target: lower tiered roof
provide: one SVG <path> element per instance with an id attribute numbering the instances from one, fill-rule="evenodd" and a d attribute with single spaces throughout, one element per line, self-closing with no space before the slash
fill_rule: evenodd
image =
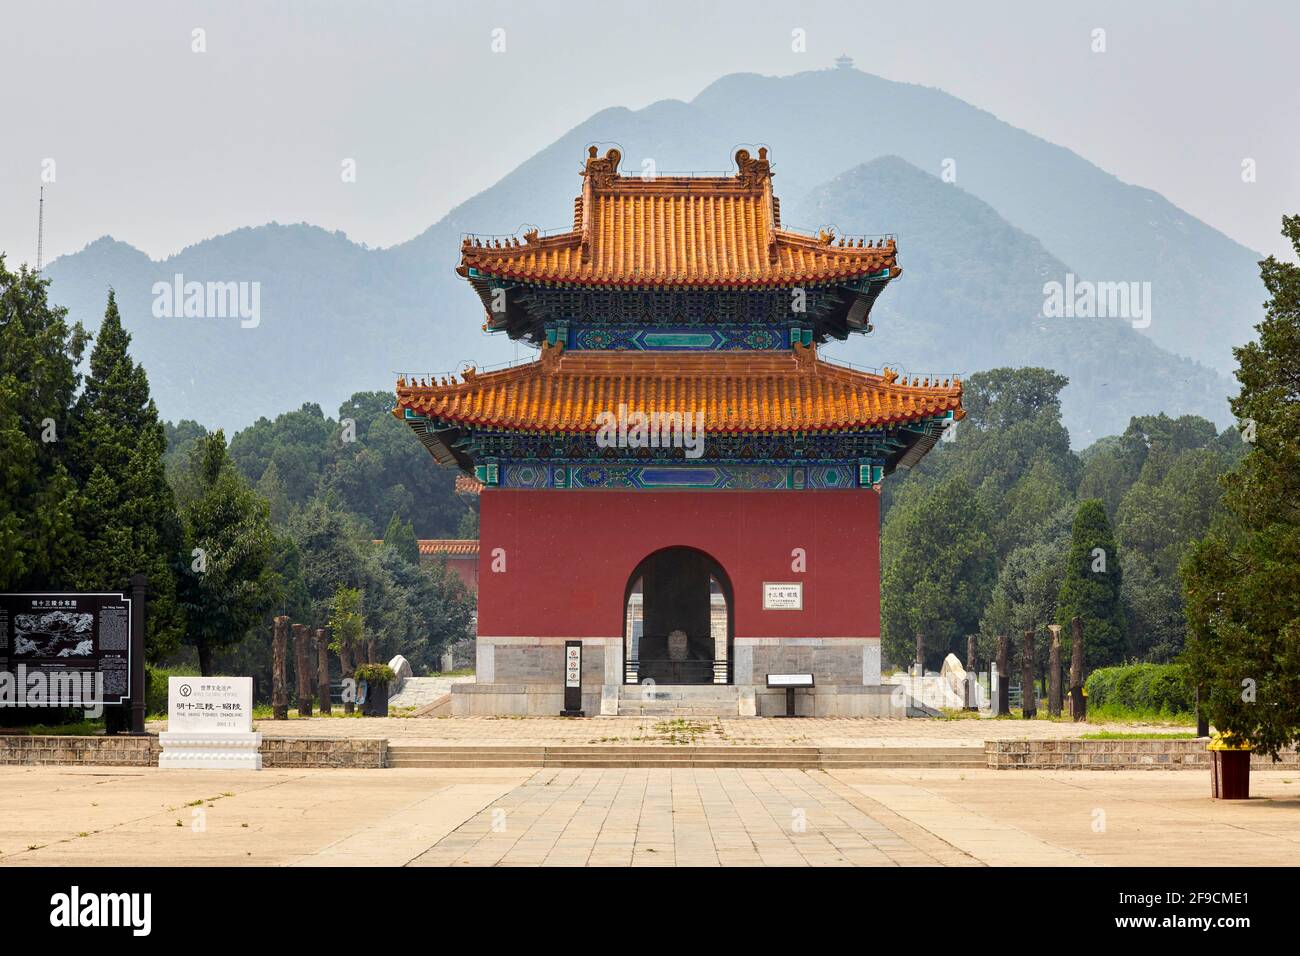
<path id="1" fill-rule="evenodd" d="M 878 375 L 819 360 L 815 347 L 796 346 L 792 351 L 702 353 L 565 351 L 559 346 L 547 346 L 538 361 L 489 373 L 465 372 L 462 380 L 398 381 L 396 416 L 407 417 L 406 412 L 446 425 L 538 432 L 597 432 L 602 413 L 615 413 L 624 405 L 628 412 L 702 414 L 705 433 L 802 432 L 875 428 L 928 419 L 950 412 L 962 418 L 960 380 L 905 379 L 889 369 Z"/>

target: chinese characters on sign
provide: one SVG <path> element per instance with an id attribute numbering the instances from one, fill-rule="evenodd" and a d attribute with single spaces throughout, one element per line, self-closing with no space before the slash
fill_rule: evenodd
<path id="1" fill-rule="evenodd" d="M 802 583 L 783 583 L 763 582 L 763 610 L 802 610 L 803 602 Z"/>
<path id="2" fill-rule="evenodd" d="M 120 593 L 53 593 L 45 594 L 0 594 L 0 673 L 19 674 L 25 687 L 37 681 L 50 690 L 44 706 L 81 706 L 89 702 L 82 693 L 71 694 L 72 688 L 80 688 L 87 682 L 95 685 L 95 702 L 110 705 L 126 704 L 131 698 L 131 599 Z"/>
<path id="3" fill-rule="evenodd" d="M 168 732 L 197 733 L 249 733 L 252 728 L 252 677 L 169 677 L 168 697 L 169 707 Z"/>

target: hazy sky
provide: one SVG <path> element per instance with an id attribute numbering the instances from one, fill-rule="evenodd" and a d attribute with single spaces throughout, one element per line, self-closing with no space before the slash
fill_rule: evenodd
<path id="1" fill-rule="evenodd" d="M 1280 215 L 1300 212 L 1300 94 L 1295 57 L 1300 45 L 1300 2 L 1274 2 L 845 2 L 512 2 L 81 2 L 9 0 L 0 19 L 0 85 L 8 102 L 0 140 L 0 246 L 12 265 L 35 258 L 37 200 L 44 160 L 53 159 L 56 181 L 47 187 L 46 261 L 108 233 L 157 257 L 242 225 L 308 221 L 379 247 L 406 240 L 600 108 L 691 98 L 720 75 L 738 71 L 785 74 L 826 67 L 843 51 L 863 70 L 892 79 L 938 87 L 1041 137 L 1069 148 L 1126 181 L 1151 188 L 1253 249 L 1281 254 Z M 356 159 L 356 183 L 341 181 L 341 162 Z M 806 30 L 807 51 L 791 51 L 794 29 Z M 1242 182 L 1242 161 L 1255 160 L 1257 181 Z M 192 52 L 194 29 L 206 31 L 206 53 Z M 1106 30 L 1106 52 L 1094 54 L 1092 32 Z M 496 29 L 504 30 L 505 52 L 492 52 Z"/>

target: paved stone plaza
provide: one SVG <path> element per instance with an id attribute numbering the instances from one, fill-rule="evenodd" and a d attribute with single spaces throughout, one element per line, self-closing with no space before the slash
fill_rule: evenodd
<path id="1" fill-rule="evenodd" d="M 1211 802 L 1207 773 L 947 770 L 517 769 L 266 770 L 259 773 L 139 769 L 24 767 L 0 774 L 0 865 L 702 865 L 1295 865 L 1300 856 L 1300 775 L 1281 771 L 1255 772 L 1249 802 Z"/>

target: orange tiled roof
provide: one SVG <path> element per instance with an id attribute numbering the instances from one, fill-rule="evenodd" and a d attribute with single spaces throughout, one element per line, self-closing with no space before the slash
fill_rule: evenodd
<path id="1" fill-rule="evenodd" d="M 596 432 L 601 412 L 616 412 L 622 403 L 631 412 L 703 412 L 705 432 L 808 431 L 871 427 L 914 421 L 952 411 L 962 418 L 960 380 L 902 380 L 892 370 L 878 376 L 818 360 L 815 349 L 798 345 L 793 351 L 700 353 L 624 351 L 619 352 L 573 351 L 544 347 L 541 360 L 490 373 L 465 372 L 464 380 L 436 383 L 398 382 L 396 416 L 406 409 L 446 423 L 524 430 Z"/>
<path id="2" fill-rule="evenodd" d="M 465 474 L 458 474 L 455 479 L 455 492 L 463 494 L 479 495 L 484 490 L 484 486 L 482 482 L 474 476 Z"/>
<path id="3" fill-rule="evenodd" d="M 470 269 L 497 278 L 587 285 L 724 286 L 762 286 L 807 282 L 846 281 L 887 270 L 890 278 L 898 276 L 895 240 L 839 240 L 827 231 L 813 237 L 781 228 L 779 202 L 771 192 L 771 167 L 764 147 L 756 160 L 745 149 L 736 152 L 737 175 L 721 177 L 662 176 L 651 179 L 618 175 L 619 151 L 612 149 L 599 158 L 593 146 L 585 167 L 583 193 L 575 202 L 574 230 L 541 239 L 535 231 L 517 239 L 482 242 L 465 238 L 459 274 L 468 277 Z"/>
<path id="4" fill-rule="evenodd" d="M 418 542 L 420 555 L 425 556 L 437 555 L 457 557 L 466 556 L 476 556 L 479 552 L 479 539 L 420 539 Z"/>

